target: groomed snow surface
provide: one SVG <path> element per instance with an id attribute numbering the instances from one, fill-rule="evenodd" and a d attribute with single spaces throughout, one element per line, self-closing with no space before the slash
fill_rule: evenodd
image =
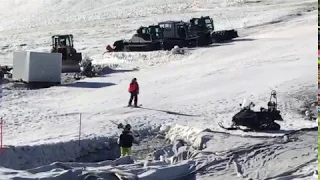
<path id="1" fill-rule="evenodd" d="M 4 143 L 8 147 L 4 153 L 0 155 L 0 179 L 30 180 L 41 179 L 52 180 L 117 179 L 115 175 L 128 179 L 159 180 L 264 179 L 317 179 L 317 122 L 306 120 L 300 112 L 301 107 L 308 103 L 317 101 L 316 24 L 317 20 L 316 1 L 281 0 L 243 1 L 212 1 L 178 0 L 163 1 L 143 0 L 138 2 L 131 0 L 114 1 L 86 0 L 36 0 L 22 1 L 2 0 L 0 4 L 0 55 L 2 64 L 12 65 L 12 52 L 18 50 L 46 51 L 50 49 L 50 35 L 72 33 L 75 37 L 75 48 L 92 58 L 97 63 L 107 65 L 115 69 L 103 77 L 87 79 L 71 84 L 39 90 L 3 90 L 0 113 L 5 122 L 4 129 Z M 114 40 L 130 37 L 140 25 L 146 25 L 165 20 L 186 20 L 193 16 L 209 15 L 215 19 L 217 29 L 237 28 L 241 37 L 234 41 L 205 48 L 186 49 L 186 55 L 176 55 L 163 51 L 136 53 L 115 53 L 102 55 L 107 44 L 112 44 Z M 218 127 L 218 121 L 228 126 L 244 97 L 255 102 L 257 108 L 266 105 L 272 89 L 277 90 L 279 105 L 284 121 L 279 123 L 282 128 L 279 132 L 258 133 L 237 131 L 227 132 Z M 120 153 L 115 141 L 120 132 L 114 123 L 131 123 L 135 131 L 140 133 L 141 145 L 134 147 L 134 154 L 149 153 L 151 148 L 156 150 L 147 157 L 127 157 L 116 159 Z M 139 109 L 125 108 L 128 98 L 127 87 L 133 77 L 137 78 L 141 88 L 139 100 L 144 106 Z M 156 137 L 164 134 L 171 141 L 171 145 Z M 80 145 L 78 140 L 79 126 L 79 114 L 81 114 L 81 138 Z M 183 147 L 179 139 L 183 139 L 187 143 Z"/>

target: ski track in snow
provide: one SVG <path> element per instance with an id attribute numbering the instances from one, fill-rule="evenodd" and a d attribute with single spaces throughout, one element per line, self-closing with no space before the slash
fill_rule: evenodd
<path id="1" fill-rule="evenodd" d="M 50 37 L 54 34 L 71 33 L 75 35 L 75 48 L 93 59 L 96 64 L 107 64 L 116 68 L 114 72 L 102 77 L 82 80 L 75 84 L 30 91 L 4 89 L 0 105 L 0 113 L 5 122 L 5 144 L 15 146 L 0 156 L 0 165 L 16 169 L 27 169 L 45 165 L 58 161 L 70 161 L 107 146 L 105 142 L 111 143 L 119 132 L 111 121 L 122 122 L 129 122 L 134 125 L 134 129 L 147 134 L 164 125 L 171 125 L 167 136 L 171 139 L 182 138 L 193 144 L 204 141 L 208 135 L 207 149 L 202 152 L 205 156 L 197 156 L 189 161 L 183 161 L 175 165 L 164 164 L 168 171 L 163 172 L 156 162 L 148 176 L 142 177 L 142 170 L 139 164 L 123 166 L 121 170 L 141 175 L 140 179 L 151 179 L 160 174 L 181 173 L 177 177 L 191 172 L 181 170 L 197 163 L 209 164 L 205 171 L 197 175 L 196 179 L 233 179 L 237 177 L 236 168 L 240 177 L 258 179 L 286 179 L 312 178 L 312 172 L 316 167 L 316 131 L 298 133 L 301 137 L 291 136 L 298 141 L 277 144 L 281 138 L 269 138 L 265 136 L 280 136 L 295 130 L 317 126 L 317 122 L 304 120 L 298 110 L 306 102 L 316 101 L 316 91 L 317 83 L 311 78 L 316 76 L 316 55 L 312 47 L 316 47 L 316 1 L 301 1 L 295 0 L 231 1 L 213 0 L 207 1 L 181 0 L 161 1 L 145 0 L 137 2 L 131 0 L 113 1 L 76 1 L 70 0 L 17 1 L 2 0 L 0 4 L 0 18 L 5 20 L 0 22 L 0 63 L 8 65 L 12 64 L 12 52 L 18 50 L 49 51 L 51 42 Z M 232 42 L 205 48 L 187 49 L 185 55 L 175 55 L 164 51 L 131 53 L 115 53 L 102 55 L 106 45 L 122 38 L 129 38 L 140 25 L 146 25 L 169 19 L 183 20 L 202 15 L 208 15 L 213 17 L 217 29 L 238 28 L 240 36 L 244 36 Z M 246 133 L 237 131 L 225 136 L 215 133 L 203 134 L 201 130 L 223 131 L 216 124 L 221 121 L 227 126 L 244 98 L 248 98 L 256 103 L 257 107 L 265 107 L 272 89 L 277 91 L 279 105 L 284 121 L 279 123 L 283 129 L 277 133 Z M 124 108 L 128 100 L 127 85 L 133 77 L 137 77 L 141 87 L 140 101 L 144 108 L 136 109 Z M 77 179 L 75 174 L 82 172 L 78 170 L 72 175 L 66 166 L 79 166 L 74 163 L 65 165 L 58 164 L 41 167 L 35 172 L 46 172 L 44 176 L 53 176 L 60 173 L 61 178 Z M 27 171 L 18 172 L 6 169 L 0 169 L 0 178 L 24 177 Z M 110 162 L 82 165 L 83 167 L 100 166 L 103 174 L 110 170 Z M 77 145 L 79 124 L 79 113 L 82 113 L 82 148 Z M 236 154 L 234 162 L 228 155 L 221 158 L 215 156 L 215 152 Z M 67 169 L 54 172 L 48 172 L 61 166 Z M 36 173 L 27 175 L 36 180 L 40 175 Z M 260 136 L 261 138 L 246 139 L 245 136 Z M 228 163 L 234 164 L 225 169 Z M 171 179 L 162 175 L 162 179 Z M 213 164 L 208 163 L 214 159 Z"/>

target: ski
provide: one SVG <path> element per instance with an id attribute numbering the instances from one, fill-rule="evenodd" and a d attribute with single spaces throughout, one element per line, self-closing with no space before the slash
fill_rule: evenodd
<path id="1" fill-rule="evenodd" d="M 138 105 L 137 107 L 133 106 L 126 106 L 124 107 L 131 108 L 138 108 L 142 107 L 142 104 Z"/>
<path id="2" fill-rule="evenodd" d="M 231 127 L 225 127 L 220 121 L 218 124 L 222 129 L 229 130 L 240 130 L 245 132 L 249 132 L 254 130 L 248 129 L 243 129 L 237 126 Z"/>
<path id="3" fill-rule="evenodd" d="M 241 128 L 237 127 L 226 127 L 220 122 L 217 124 L 222 128 L 226 130 L 238 130 Z"/>

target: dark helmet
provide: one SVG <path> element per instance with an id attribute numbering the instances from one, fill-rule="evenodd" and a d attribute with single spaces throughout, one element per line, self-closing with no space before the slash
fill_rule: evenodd
<path id="1" fill-rule="evenodd" d="M 137 81 L 137 79 L 135 78 L 133 78 L 132 81 Z"/>
<path id="2" fill-rule="evenodd" d="M 131 125 L 129 124 L 128 123 L 125 127 L 125 129 L 131 130 L 129 129 L 131 129 Z"/>
<path id="3" fill-rule="evenodd" d="M 268 109 L 274 110 L 275 109 L 276 109 L 277 104 L 273 101 L 269 101 L 267 105 L 268 105 Z"/>

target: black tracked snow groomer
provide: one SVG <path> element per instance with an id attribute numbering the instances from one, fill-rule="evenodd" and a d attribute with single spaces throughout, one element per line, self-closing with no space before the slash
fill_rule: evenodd
<path id="1" fill-rule="evenodd" d="M 215 31 L 215 27 L 214 24 L 213 19 L 208 16 L 202 16 L 198 18 L 194 18 L 190 19 L 191 31 L 195 31 L 199 37 L 198 41 L 198 45 L 201 46 L 206 46 L 215 42 L 218 43 L 232 40 L 233 39 L 239 37 L 237 31 L 233 29 L 227 30 L 225 30 Z"/>
<path id="2" fill-rule="evenodd" d="M 277 108 L 277 96 L 276 91 L 273 90 L 271 93 L 269 102 L 268 103 L 268 108 L 266 109 L 262 107 L 261 106 L 260 111 L 255 111 L 251 109 L 256 105 L 252 102 L 246 104 L 245 100 L 244 103 L 240 105 L 241 109 L 238 113 L 233 116 L 232 121 L 232 126 L 227 128 L 223 126 L 221 122 L 219 124 L 220 127 L 229 130 L 234 130 L 255 131 L 261 131 L 280 130 L 280 125 L 275 122 L 275 120 L 282 121 L 284 120 L 280 114 L 280 112 Z M 248 129 L 241 129 L 240 126 L 244 126 Z"/>
<path id="3" fill-rule="evenodd" d="M 186 22 L 180 21 L 163 21 L 165 22 L 160 22 L 156 25 L 152 25 L 147 27 L 140 27 L 130 40 L 119 40 L 114 42 L 114 43 L 112 48 L 109 44 L 106 48 L 107 52 L 118 52 L 125 51 L 123 52 L 136 51 L 146 51 L 167 50 L 171 50 L 174 46 L 185 47 L 197 47 L 198 37 L 194 31 L 190 31 L 190 24 Z"/>
<path id="4" fill-rule="evenodd" d="M 109 44 L 106 48 L 106 52 L 137 51 L 144 51 L 167 50 L 171 50 L 174 46 L 183 47 L 192 47 L 205 46 L 209 45 L 213 43 L 219 43 L 231 40 L 238 37 L 238 33 L 235 29 L 227 30 L 215 31 L 213 19 L 208 16 L 203 16 L 198 18 L 192 18 L 189 22 L 179 21 L 166 21 L 160 22 L 156 25 L 153 25 L 145 27 L 143 26 L 139 28 L 130 40 L 118 40 L 114 42 L 113 47 Z"/>

